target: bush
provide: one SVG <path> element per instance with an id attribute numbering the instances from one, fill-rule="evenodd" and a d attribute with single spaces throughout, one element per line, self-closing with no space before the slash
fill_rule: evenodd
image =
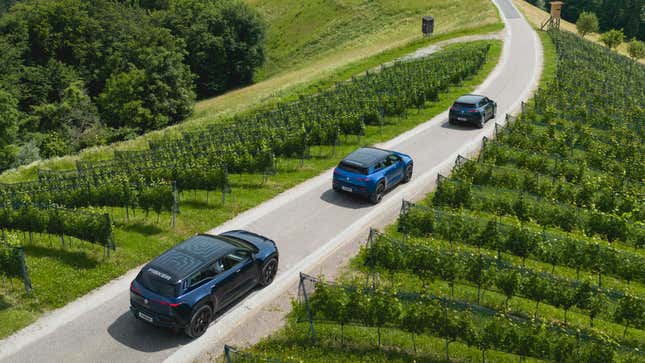
<path id="1" fill-rule="evenodd" d="M 598 32 L 599 26 L 599 22 L 597 17 L 594 13 L 588 12 L 582 12 L 576 22 L 577 32 L 584 38 L 587 34 L 592 33 Z"/>

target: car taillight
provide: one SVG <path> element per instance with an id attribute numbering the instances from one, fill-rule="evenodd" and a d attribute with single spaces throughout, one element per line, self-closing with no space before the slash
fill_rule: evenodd
<path id="1" fill-rule="evenodd" d="M 131 282 L 130 289 L 130 291 L 138 295 L 142 295 L 140 291 L 141 290 L 139 290 L 135 287 L 134 286 L 134 282 Z"/>
<path id="2" fill-rule="evenodd" d="M 467 112 L 474 113 L 480 112 L 479 111 L 475 109 L 472 109 Z"/>
<path id="3" fill-rule="evenodd" d="M 338 170 L 334 169 L 333 173 L 337 175 L 341 174 L 340 173 Z"/>
<path id="4" fill-rule="evenodd" d="M 183 303 L 170 303 L 162 301 L 155 301 L 157 302 L 161 305 L 169 306 L 174 308 L 179 306 Z"/>
<path id="5" fill-rule="evenodd" d="M 356 179 L 359 181 L 366 182 L 370 179 L 366 178 L 360 177 Z"/>

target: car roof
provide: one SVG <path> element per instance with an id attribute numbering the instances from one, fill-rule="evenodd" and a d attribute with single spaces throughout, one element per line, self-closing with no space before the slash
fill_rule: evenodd
<path id="1" fill-rule="evenodd" d="M 369 147 L 363 147 L 356 150 L 344 158 L 343 162 L 362 167 L 368 167 L 381 160 L 388 155 L 392 153 L 392 151 L 385 150 L 377 148 Z"/>
<path id="2" fill-rule="evenodd" d="M 482 100 L 486 96 L 471 94 L 467 94 L 469 95 L 464 95 L 458 98 L 456 102 L 463 103 L 471 103 L 475 104 Z"/>
<path id="3" fill-rule="evenodd" d="M 188 276 L 210 262 L 227 255 L 239 248 L 223 239 L 210 235 L 200 234 L 192 237 L 167 251 L 150 262 L 148 267 L 170 276 L 169 281 L 176 282 Z"/>

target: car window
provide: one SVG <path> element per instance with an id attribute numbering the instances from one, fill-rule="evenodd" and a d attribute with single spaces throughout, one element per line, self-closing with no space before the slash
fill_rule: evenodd
<path id="1" fill-rule="evenodd" d="M 381 170 L 384 166 L 384 164 L 382 160 L 381 162 L 377 162 L 374 166 L 374 171 L 376 171 Z"/>
<path id="2" fill-rule="evenodd" d="M 141 272 L 136 279 L 140 283 L 147 289 L 162 296 L 169 297 L 175 297 L 177 293 L 177 285 L 165 280 L 159 278 L 147 272 Z"/>
<path id="3" fill-rule="evenodd" d="M 201 284 L 214 278 L 217 274 L 222 272 L 221 265 L 220 261 L 218 261 L 213 264 L 193 275 L 189 279 L 189 287 L 195 287 Z"/>
<path id="4" fill-rule="evenodd" d="M 368 173 L 368 169 L 366 168 L 353 165 L 349 164 L 350 163 L 341 162 L 338 167 L 339 169 L 358 174 L 367 175 Z"/>

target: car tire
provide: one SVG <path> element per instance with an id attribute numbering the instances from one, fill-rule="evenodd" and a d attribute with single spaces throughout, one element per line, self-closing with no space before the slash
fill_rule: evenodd
<path id="1" fill-rule="evenodd" d="M 476 124 L 477 128 L 482 129 L 484 126 L 485 120 L 485 116 L 484 118 L 483 114 L 479 122 Z"/>
<path id="2" fill-rule="evenodd" d="M 385 191 L 385 185 L 381 180 L 377 186 L 375 190 L 370 196 L 370 200 L 373 204 L 377 204 L 380 203 L 383 198 Z"/>
<path id="3" fill-rule="evenodd" d="M 341 192 L 342 191 L 341 188 L 337 187 L 336 185 L 332 185 L 332 187 L 333 191 L 337 192 Z"/>
<path id="4" fill-rule="evenodd" d="M 273 257 L 268 260 L 262 265 L 261 273 L 259 281 L 259 284 L 264 287 L 270 285 L 274 280 L 277 273 L 278 267 L 278 259 L 275 257 Z"/>
<path id="5" fill-rule="evenodd" d="M 185 332 L 189 337 L 193 338 L 197 338 L 204 334 L 204 333 L 208 328 L 213 317 L 213 312 L 211 308 L 208 304 L 203 304 L 196 309 L 193 313 L 190 320 L 189 325 L 185 328 Z"/>
<path id="6" fill-rule="evenodd" d="M 402 181 L 403 183 L 407 183 L 411 180 L 413 172 L 413 164 L 409 164 L 406 168 L 404 176 Z"/>

